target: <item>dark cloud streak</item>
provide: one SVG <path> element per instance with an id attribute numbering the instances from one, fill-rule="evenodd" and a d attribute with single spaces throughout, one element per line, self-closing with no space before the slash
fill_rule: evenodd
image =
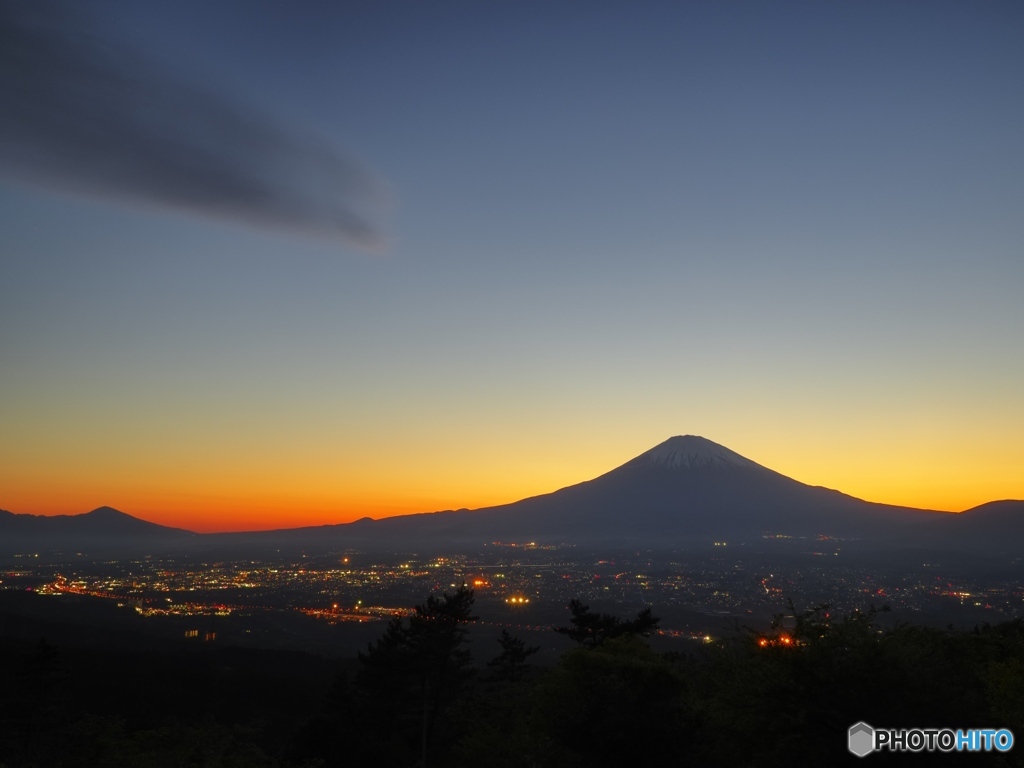
<path id="1" fill-rule="evenodd" d="M 0 169 L 10 175 L 87 195 L 146 202 L 254 225 L 342 239 L 368 247 L 378 246 L 381 238 L 364 214 L 379 200 L 379 187 L 374 178 L 328 143 L 230 96 L 181 79 L 137 52 L 95 36 L 87 22 L 68 7 L 48 3 L 0 3 Z"/>

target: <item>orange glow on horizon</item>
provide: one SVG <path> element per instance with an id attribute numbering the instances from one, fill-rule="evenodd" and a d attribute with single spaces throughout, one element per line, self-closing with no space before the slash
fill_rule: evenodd
<path id="1" fill-rule="evenodd" d="M 286 493 L 275 494 L 272 498 L 244 501 L 243 493 L 235 500 L 197 494 L 189 497 L 120 493 L 115 500 L 104 494 L 81 501 L 84 494 L 58 493 L 52 501 L 43 501 L 33 493 L 33 499 L 8 496 L 4 508 L 16 513 L 50 516 L 83 514 L 99 506 L 109 506 L 138 518 L 162 525 L 203 533 L 258 531 L 349 523 L 365 517 L 376 519 L 455 509 L 477 509 L 511 503 L 532 496 L 550 492 L 573 483 L 568 481 L 556 486 L 512 492 L 503 497 L 481 496 L 464 503 L 426 496 L 419 501 L 397 500 L 377 503 L 363 499 L 331 503 L 327 500 L 291 497 Z M 1014 496 L 975 494 L 951 505 L 947 500 L 895 495 L 887 498 L 867 492 L 852 492 L 847 489 L 838 489 L 867 501 L 956 513 L 987 502 Z"/>
<path id="2" fill-rule="evenodd" d="M 118 453 L 75 451 L 41 463 L 40 452 L 11 453 L 0 467 L 1 508 L 20 514 L 77 515 L 105 504 L 147 521 L 202 533 L 267 530 L 348 523 L 364 517 L 380 518 L 461 508 L 475 509 L 511 503 L 594 478 L 617 467 L 661 441 L 646 435 L 627 442 L 612 434 L 602 442 L 577 435 L 573 441 L 554 442 L 539 451 L 525 435 L 492 447 L 464 440 L 433 447 L 413 440 L 397 461 L 388 447 L 319 454 L 316 446 L 296 455 L 220 453 L 203 449 L 186 460 L 184 452 L 142 456 L 128 445 Z M 716 435 L 705 429 L 710 438 L 769 468 L 804 483 L 829 487 L 871 502 L 955 512 L 1000 499 L 1024 497 L 1014 453 L 996 444 L 988 454 L 969 455 L 970 465 L 957 456 L 956 472 L 941 462 L 942 450 L 896 443 L 878 448 L 832 444 L 808 453 L 803 442 L 762 436 Z"/>
<path id="3" fill-rule="evenodd" d="M 279 505 L 263 505 L 203 504 L 201 500 L 197 504 L 182 505 L 169 512 L 166 506 L 149 503 L 144 499 L 121 498 L 115 501 L 105 500 L 98 504 L 93 501 L 75 504 L 46 505 L 10 504 L 10 512 L 47 516 L 83 514 L 101 506 L 108 506 L 137 518 L 161 525 L 202 533 L 262 531 L 290 528 L 345 524 L 364 518 L 382 519 L 396 516 L 435 512 L 459 508 L 479 509 L 516 500 L 485 501 L 470 507 L 439 502 L 433 505 L 428 502 L 420 505 L 389 505 L 375 504 L 360 506 L 339 504 L 338 508 L 313 506 L 301 507 L 286 500 Z"/>

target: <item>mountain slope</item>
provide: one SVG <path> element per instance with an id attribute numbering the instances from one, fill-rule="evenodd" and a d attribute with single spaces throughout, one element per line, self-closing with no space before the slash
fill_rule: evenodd
<path id="1" fill-rule="evenodd" d="M 136 550 L 142 548 L 157 549 L 162 545 L 180 545 L 194 539 L 196 534 L 185 530 L 163 526 L 133 517 L 110 507 L 103 506 L 84 514 L 47 516 L 15 513 L 0 510 L 0 555 L 41 549 L 51 551 L 63 550 L 76 551 L 84 549 L 95 552 Z"/>
<path id="2" fill-rule="evenodd" d="M 870 503 L 833 490 L 806 485 L 760 465 L 712 441 L 697 436 L 678 436 L 670 439 L 617 468 L 590 481 L 508 505 L 481 510 L 474 514 L 510 531 L 540 535 L 575 533 L 585 538 L 717 535 L 759 536 L 763 533 L 877 535 L 933 518 L 933 512 Z"/>

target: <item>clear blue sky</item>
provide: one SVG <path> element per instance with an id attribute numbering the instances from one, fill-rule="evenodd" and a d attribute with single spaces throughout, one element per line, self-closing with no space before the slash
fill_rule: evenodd
<path id="1" fill-rule="evenodd" d="M 955 510 L 1024 491 L 1024 6 L 1009 2 L 503 3 L 103 2 L 5 5 L 0 93 L 11 107 L 0 121 L 0 507 L 19 512 L 81 512 L 104 503 L 159 521 L 215 529 L 280 525 L 509 501 L 595 476 L 674 434 L 698 433 L 798 479 L 881 501 Z"/>

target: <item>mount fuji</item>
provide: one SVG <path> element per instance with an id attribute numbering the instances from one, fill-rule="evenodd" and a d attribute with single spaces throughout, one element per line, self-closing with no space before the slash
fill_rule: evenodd
<path id="1" fill-rule="evenodd" d="M 495 537 L 559 538 L 580 541 L 634 541 L 638 543 L 666 543 L 696 537 L 758 538 L 771 533 L 796 536 L 837 535 L 860 538 L 897 537 L 912 531 L 919 524 L 933 521 L 945 513 L 872 503 L 826 488 L 804 484 L 765 467 L 701 436 L 674 436 L 619 467 L 592 480 L 510 504 L 477 510 L 383 519 L 375 525 L 395 528 L 415 522 L 417 529 L 431 519 L 450 536 L 460 538 L 477 532 Z"/>

